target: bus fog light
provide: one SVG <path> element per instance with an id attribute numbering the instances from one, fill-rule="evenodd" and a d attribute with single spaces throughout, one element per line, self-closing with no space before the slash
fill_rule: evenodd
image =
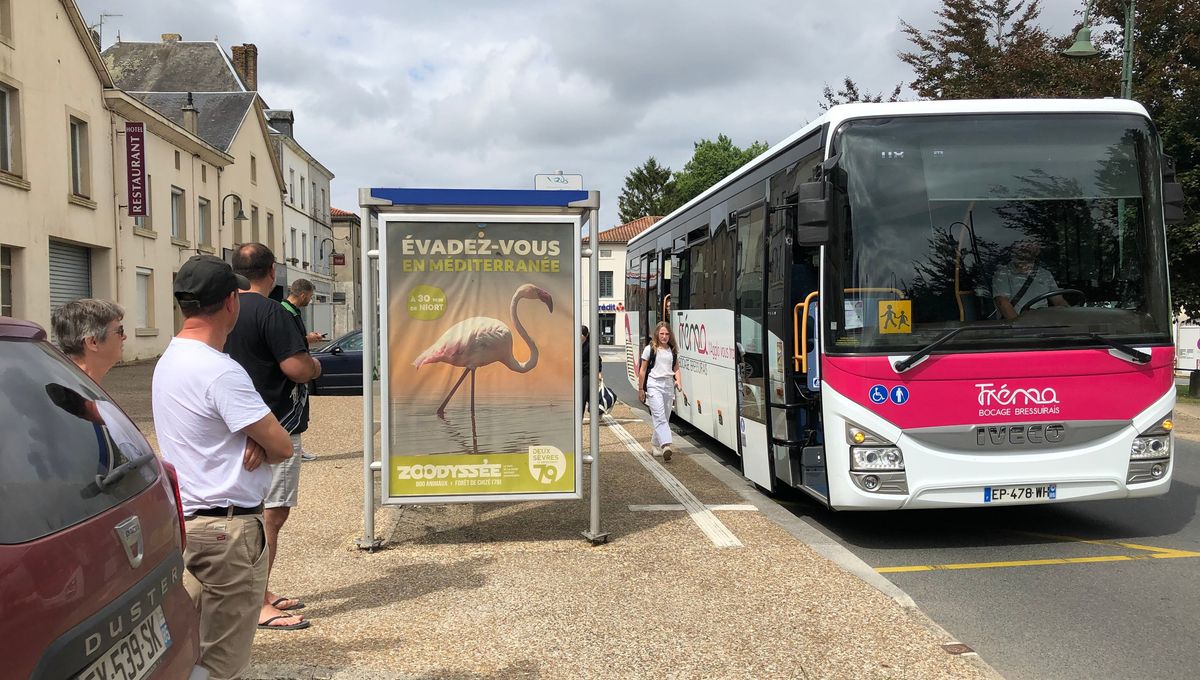
<path id="1" fill-rule="evenodd" d="M 1139 436 L 1132 441 L 1130 459 L 1135 460 L 1166 458 L 1171 455 L 1171 445 L 1169 436 Z"/>
<path id="2" fill-rule="evenodd" d="M 862 486 L 869 491 L 874 491 L 879 488 L 880 480 L 876 475 L 867 475 L 862 478 Z"/>
<path id="3" fill-rule="evenodd" d="M 1151 473 L 1154 478 L 1161 478 L 1165 472 L 1166 466 L 1162 463 L 1157 463 L 1152 466 Z"/>
<path id="4" fill-rule="evenodd" d="M 900 449 L 896 447 L 853 447 L 850 449 L 851 455 L 851 469 L 856 471 L 879 470 L 904 470 L 904 461 Z"/>

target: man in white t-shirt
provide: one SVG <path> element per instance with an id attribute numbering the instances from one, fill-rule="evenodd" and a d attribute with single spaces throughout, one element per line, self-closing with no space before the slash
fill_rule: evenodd
<path id="1" fill-rule="evenodd" d="M 1003 319 L 1014 320 L 1021 313 L 1023 304 L 1047 293 L 1060 289 L 1052 274 L 1038 264 L 1038 257 L 1041 251 L 1041 246 L 1035 239 L 1025 239 L 1015 243 L 1012 248 L 1013 262 L 997 270 L 992 280 L 992 295 L 998 311 Z M 1032 308 L 1055 306 L 1069 306 L 1063 295 L 1054 295 L 1032 304 Z"/>
<path id="2" fill-rule="evenodd" d="M 176 468 L 187 529 L 184 583 L 200 613 L 201 664 L 214 680 L 239 677 L 249 665 L 250 649 L 266 584 L 269 557 L 262 516 L 262 504 L 272 477 L 266 463 L 278 463 L 292 456 L 291 440 L 256 391 L 246 371 L 221 350 L 241 310 L 238 290 L 250 287 L 247 281 L 234 273 L 227 263 L 211 255 L 196 255 L 181 267 L 174 284 L 175 297 L 186 320 L 156 365 L 151 388 L 155 428 L 163 458 Z"/>

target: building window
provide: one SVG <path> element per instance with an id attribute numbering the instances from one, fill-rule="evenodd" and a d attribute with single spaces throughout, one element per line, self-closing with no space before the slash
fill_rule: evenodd
<path id="1" fill-rule="evenodd" d="M 250 178 L 252 184 L 257 184 L 257 160 L 255 156 L 251 154 L 250 159 Z"/>
<path id="2" fill-rule="evenodd" d="M 599 251 L 599 258 L 612 258 L 612 249 L 605 249 L 601 248 Z"/>
<path id="3" fill-rule="evenodd" d="M 11 11 L 11 0 L 0 0 L 0 38 L 6 39 L 11 41 L 13 37 L 13 25 Z"/>
<path id="4" fill-rule="evenodd" d="M 208 246 L 212 246 L 211 235 L 211 214 L 210 201 L 204 198 L 200 198 L 198 204 L 198 217 L 197 240 L 198 245 Z"/>
<path id="5" fill-rule="evenodd" d="M 322 187 L 320 194 L 320 203 L 318 206 L 318 215 L 323 221 L 327 222 L 329 221 L 326 207 L 327 204 L 326 199 L 326 190 Z"/>
<path id="6" fill-rule="evenodd" d="M 307 234 L 301 234 L 301 255 L 300 255 L 302 266 L 306 269 L 309 264 L 308 255 Z"/>
<path id="7" fill-rule="evenodd" d="M 186 226 L 186 209 L 185 194 L 184 190 L 173 186 L 171 192 L 171 238 L 174 240 L 185 241 L 187 237 Z"/>
<path id="8" fill-rule="evenodd" d="M 317 198 L 316 186 L 315 181 L 311 183 L 311 190 L 309 194 L 312 205 L 313 214 L 319 216 L 319 207 L 316 202 Z"/>
<path id="9" fill-rule="evenodd" d="M 174 154 L 174 163 L 176 171 L 181 169 L 181 155 L 179 151 L 175 149 Z"/>
<path id="10" fill-rule="evenodd" d="M 151 177 L 148 173 L 145 179 L 146 188 L 145 195 L 146 210 L 147 216 L 142 216 L 134 217 L 133 221 L 136 228 L 148 231 L 152 229 L 152 219 L 151 219 L 153 207 Z"/>
<path id="11" fill-rule="evenodd" d="M 300 180 L 300 207 L 302 210 L 305 206 L 305 191 L 304 193 L 305 185 L 305 177 L 301 175 Z"/>
<path id="12" fill-rule="evenodd" d="M 275 229 L 274 222 L 274 216 L 269 210 L 266 214 L 266 245 L 274 251 L 274 233 Z"/>
<path id="13" fill-rule="evenodd" d="M 257 206 L 251 206 L 251 242 L 260 242 L 259 219 L 259 210 Z"/>
<path id="14" fill-rule="evenodd" d="M 137 329 L 149 329 L 154 328 L 153 309 L 153 270 L 141 267 L 136 267 L 136 305 L 133 311 Z"/>
<path id="15" fill-rule="evenodd" d="M 599 293 L 598 297 L 605 298 L 609 298 L 613 297 L 613 271 L 599 271 Z"/>
<path id="16" fill-rule="evenodd" d="M 89 171 L 90 167 L 88 125 L 85 121 L 71 116 L 69 125 L 71 158 L 71 185 L 72 193 L 81 197 L 88 197 L 90 193 L 90 182 Z"/>
<path id="17" fill-rule="evenodd" d="M 206 172 L 207 168 L 207 164 L 201 164 L 201 179 L 202 183 L 206 183 L 207 179 L 207 174 Z"/>
<path id="18" fill-rule="evenodd" d="M 289 169 L 289 179 L 288 190 L 289 202 L 294 205 L 296 201 L 295 198 L 295 190 L 294 186 L 295 182 L 295 173 L 294 169 Z"/>
<path id="19" fill-rule="evenodd" d="M 0 316 L 13 317 L 13 300 L 12 247 L 0 247 Z"/>
<path id="20" fill-rule="evenodd" d="M 19 92 L 15 89 L 0 81 L 0 171 L 16 175 L 22 174 L 20 160 L 19 111 Z"/>
<path id="21" fill-rule="evenodd" d="M 297 230 L 293 227 L 290 231 L 290 240 L 289 244 L 290 248 L 290 257 L 294 265 L 297 259 Z"/>

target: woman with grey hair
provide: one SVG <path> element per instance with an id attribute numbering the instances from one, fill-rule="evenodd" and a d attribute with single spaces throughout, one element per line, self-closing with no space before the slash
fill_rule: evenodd
<path id="1" fill-rule="evenodd" d="M 52 329 L 61 350 L 69 357 L 90 377 L 98 384 L 121 358 L 125 334 L 122 322 L 125 311 L 114 302 L 98 299 L 86 298 L 73 301 L 60 307 L 52 313 Z"/>

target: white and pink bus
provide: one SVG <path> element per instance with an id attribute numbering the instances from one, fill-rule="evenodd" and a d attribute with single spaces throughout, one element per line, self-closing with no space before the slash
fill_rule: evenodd
<path id="1" fill-rule="evenodd" d="M 640 349 L 657 321 L 668 320 L 679 341 L 684 388 L 674 414 L 737 453 L 744 476 L 766 490 L 797 487 L 835 509 L 937 508 L 1139 497 L 1166 493 L 1172 476 L 1173 347 L 1164 231 L 1183 203 L 1172 165 L 1144 108 L 1133 101 L 1104 99 L 907 102 L 837 106 L 667 217 L 629 243 L 627 269 L 627 371 L 633 381 Z"/>

